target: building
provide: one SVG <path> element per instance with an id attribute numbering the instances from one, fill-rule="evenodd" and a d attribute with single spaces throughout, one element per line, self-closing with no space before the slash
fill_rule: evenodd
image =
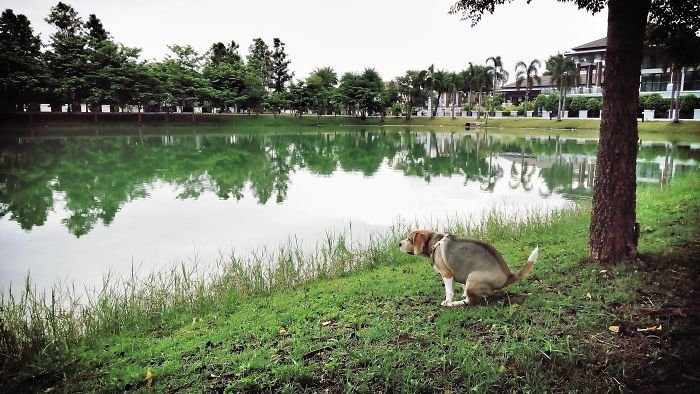
<path id="1" fill-rule="evenodd" d="M 601 97 L 605 84 L 604 75 L 607 38 L 603 38 L 575 47 L 564 54 L 572 59 L 576 63 L 579 74 L 578 84 L 567 92 L 567 97 L 574 97 L 578 95 L 589 97 Z M 646 48 L 644 54 L 641 70 L 640 83 L 640 95 L 658 93 L 664 97 L 670 98 L 672 87 L 670 70 L 664 68 L 654 48 Z M 680 95 L 694 94 L 700 97 L 700 69 L 695 69 L 691 67 L 684 67 L 681 73 L 680 90 Z M 514 82 L 504 85 L 499 91 L 503 96 L 505 101 L 517 105 L 525 99 L 525 85 L 518 87 Z M 552 93 L 557 91 L 549 76 L 542 76 L 539 84 L 535 81 L 529 93 L 529 100 L 533 99 L 542 93 Z"/>

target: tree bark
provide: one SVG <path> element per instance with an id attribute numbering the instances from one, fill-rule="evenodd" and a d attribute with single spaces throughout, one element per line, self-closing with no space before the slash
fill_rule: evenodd
<path id="1" fill-rule="evenodd" d="M 603 111 L 597 157 L 597 165 L 593 190 L 592 212 L 588 245 L 590 258 L 597 261 L 615 263 L 623 259 L 636 257 L 637 249 L 635 231 L 636 227 L 636 162 L 638 146 L 638 132 L 636 116 L 639 92 L 639 80 L 645 28 L 651 0 L 610 0 L 608 4 L 608 24 Z"/>

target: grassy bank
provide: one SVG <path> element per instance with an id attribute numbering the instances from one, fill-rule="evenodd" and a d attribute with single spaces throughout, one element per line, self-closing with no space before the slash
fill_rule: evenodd
<path id="1" fill-rule="evenodd" d="M 697 328 L 700 316 L 695 290 L 700 256 L 700 203 L 696 198 L 698 178 L 695 174 L 678 178 L 666 189 L 643 188 L 638 195 L 638 217 L 642 225 L 641 260 L 609 267 L 586 263 L 587 208 L 508 224 L 497 214 L 478 227 L 455 221 L 448 230 L 493 242 L 513 268 L 521 266 L 535 243 L 541 247 L 540 258 L 531 277 L 489 297 L 482 306 L 443 308 L 438 305 L 444 295 L 441 281 L 424 259 L 398 253 L 396 245 L 408 228 L 398 228 L 360 251 L 347 244 L 341 235 L 331 235 L 320 250 L 307 256 L 292 245 L 248 262 L 222 258 L 220 276 L 177 269 L 142 281 L 109 282 L 87 309 L 52 306 L 51 299 L 42 301 L 35 295 L 2 304 L 0 339 L 4 360 L 0 391 L 120 391 L 152 388 L 156 391 L 351 392 L 581 391 L 585 392 L 654 391 L 694 392 L 699 388 Z M 264 269 L 270 258 L 280 263 L 276 270 Z"/>
<path id="2" fill-rule="evenodd" d="M 378 117 L 370 117 L 364 120 L 355 117 L 339 116 L 322 116 L 306 115 L 298 118 L 287 114 L 275 116 L 268 114 L 261 115 L 225 114 L 169 114 L 151 113 L 141 114 L 140 121 L 137 113 L 110 113 L 98 114 L 98 121 L 95 123 L 95 114 L 87 113 L 42 113 L 34 114 L 30 118 L 28 114 L 16 114 L 0 121 L 0 129 L 10 131 L 19 128 L 34 128 L 39 133 L 44 126 L 57 127 L 94 126 L 106 129 L 137 125 L 148 126 L 171 126 L 175 128 L 194 125 L 201 127 L 224 127 L 232 131 L 240 131 L 286 129 L 296 130 L 300 128 L 359 127 L 393 126 L 444 128 L 455 130 L 464 130 L 465 123 L 479 123 L 481 128 L 563 130 L 596 133 L 600 128 L 600 119 L 562 119 L 561 121 L 537 118 L 490 118 L 487 122 L 483 119 L 457 117 L 455 120 L 449 117 L 412 117 L 409 121 L 402 117 L 387 117 L 383 120 Z M 643 135 L 663 134 L 668 135 L 700 135 L 700 122 L 689 120 L 674 124 L 668 121 L 657 121 L 639 122 L 639 132 Z"/>

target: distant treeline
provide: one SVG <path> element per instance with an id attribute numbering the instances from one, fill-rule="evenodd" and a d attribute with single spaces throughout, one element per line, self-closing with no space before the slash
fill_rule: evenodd
<path id="1" fill-rule="evenodd" d="M 482 93 L 492 91 L 495 85 L 503 84 L 508 79 L 498 56 L 493 58 L 493 65 L 469 65 L 468 69 L 458 72 L 436 70 L 432 65 L 424 70 L 409 70 L 402 76 L 387 82 L 371 67 L 357 73 L 347 72 L 339 78 L 333 67 L 318 67 L 307 78 L 294 80 L 284 42 L 274 37 L 271 48 L 261 37 L 254 39 L 245 58 L 239 54 L 239 45 L 234 41 L 213 43 L 207 53 L 201 54 L 188 45 L 169 45 L 171 53 L 162 61 L 143 61 L 139 59 L 140 49 L 125 46 L 115 41 L 95 14 L 90 14 L 85 21 L 69 4 L 60 2 L 52 8 L 45 20 L 56 28 L 45 49 L 26 16 L 16 14 L 10 9 L 3 11 L 0 23 L 0 85 L 4 91 L 0 98 L 0 112 L 40 111 L 40 104 L 49 104 L 52 111 L 58 112 L 67 105 L 70 112 L 90 111 L 99 113 L 106 104 L 113 111 L 171 112 L 178 106 L 180 111 L 189 112 L 200 106 L 204 112 L 254 112 L 287 110 L 299 115 L 309 112 L 320 114 L 349 114 L 363 117 L 370 114 L 400 113 L 409 115 L 417 107 L 423 107 L 431 97 L 434 108 L 442 95 L 445 106 L 463 105 L 469 102 L 481 102 Z"/>

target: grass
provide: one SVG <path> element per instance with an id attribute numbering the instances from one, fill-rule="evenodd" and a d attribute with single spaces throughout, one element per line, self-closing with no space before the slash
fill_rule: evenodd
<path id="1" fill-rule="evenodd" d="M 109 114 L 116 120 L 93 123 L 90 119 L 91 114 L 49 114 L 45 120 L 39 116 L 32 124 L 25 122 L 0 122 L 0 129 L 6 137 L 17 137 L 96 136 L 210 133 L 218 134 L 243 132 L 260 134 L 279 133 L 316 133 L 320 131 L 355 131 L 359 129 L 383 128 L 448 132 L 464 132 L 466 122 L 477 122 L 476 118 L 424 117 L 412 117 L 409 122 L 403 117 L 386 117 L 383 122 L 380 117 L 370 117 L 365 120 L 356 117 L 307 115 L 302 117 L 294 117 L 286 114 L 275 116 L 267 114 L 262 115 L 202 114 L 170 114 L 170 121 L 166 123 L 160 114 L 154 114 L 154 119 L 138 125 L 135 121 L 121 120 L 121 115 L 131 116 L 136 114 Z M 517 135 L 530 135 L 534 133 L 556 133 L 572 138 L 597 138 L 601 121 L 593 119 L 564 119 L 560 121 L 546 119 L 520 118 L 490 118 L 487 125 L 482 118 L 480 128 L 471 128 L 472 133 L 478 130 Z M 700 142 L 700 121 L 683 121 L 676 123 L 666 121 L 638 122 L 640 140 L 649 141 L 669 141 Z"/>
<path id="2" fill-rule="evenodd" d="M 443 284 L 425 260 L 399 253 L 396 244 L 410 226 L 398 226 L 363 249 L 353 245 L 340 234 L 329 234 L 317 251 L 305 254 L 293 243 L 273 253 L 263 251 L 248 261 L 226 256 L 215 270 L 188 271 L 181 267 L 142 280 L 107 278 L 104 288 L 80 308 L 64 293 L 43 300 L 27 286 L 25 295 L 2 301 L 0 341 L 4 358 L 0 391 L 126 391 L 130 390 L 260 392 L 479 392 L 530 391 L 539 392 L 698 391 L 696 327 L 700 316 L 695 289 L 700 253 L 700 204 L 696 199 L 698 176 L 693 174 L 678 178 L 666 189 L 642 188 L 638 194 L 638 217 L 642 225 L 641 260 L 603 267 L 585 262 L 589 212 L 583 208 L 511 222 L 495 212 L 479 225 L 470 220 L 452 220 L 447 230 L 492 242 L 514 269 L 521 266 L 535 243 L 540 245 L 540 258 L 531 277 L 487 298 L 481 306 L 442 309 Z M 270 269 L 269 261 L 279 261 L 278 269 Z M 661 330 L 636 331 L 662 325 Z"/>

